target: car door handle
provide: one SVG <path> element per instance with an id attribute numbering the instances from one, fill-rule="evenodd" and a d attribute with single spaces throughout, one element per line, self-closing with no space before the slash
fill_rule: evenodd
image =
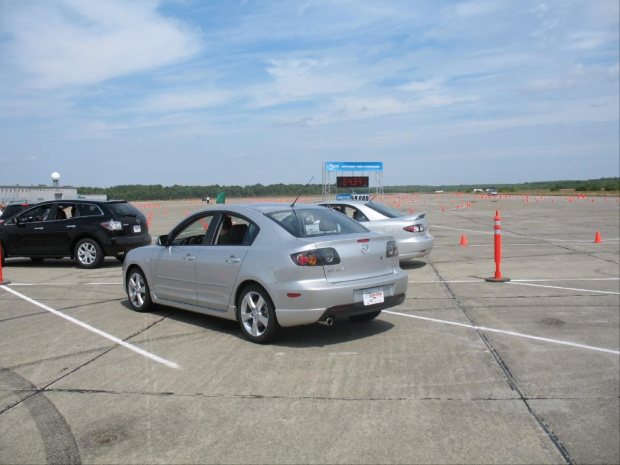
<path id="1" fill-rule="evenodd" d="M 184 257 L 184 261 L 191 261 L 195 260 L 195 256 L 189 255 L 189 254 Z"/>
<path id="2" fill-rule="evenodd" d="M 231 264 L 235 263 L 239 263 L 241 260 L 242 259 L 232 256 L 231 256 L 225 260 L 226 262 Z"/>
<path id="3" fill-rule="evenodd" d="M 66 228 L 74 228 L 77 226 L 75 225 L 67 225 Z"/>
<path id="4" fill-rule="evenodd" d="M 32 229 L 36 230 L 42 230 L 45 228 L 43 227 L 36 227 Z"/>

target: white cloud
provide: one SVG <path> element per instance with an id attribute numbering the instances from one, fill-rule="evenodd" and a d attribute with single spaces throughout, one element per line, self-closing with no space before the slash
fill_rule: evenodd
<path id="1" fill-rule="evenodd" d="M 327 61 L 312 59 L 292 59 L 288 60 L 272 60 L 266 71 L 275 78 L 273 89 L 284 98 L 297 99 L 317 95 L 339 93 L 349 91 L 357 87 L 359 83 L 349 75 L 340 74 L 341 69 L 337 64 Z"/>
<path id="2" fill-rule="evenodd" d="M 200 45 L 196 32 L 185 29 L 173 20 L 163 18 L 157 11 L 158 3 L 152 0 L 126 2 L 118 0 L 51 0 L 44 2 L 14 2 L 4 9 L 3 29 L 10 35 L 9 53 L 20 68 L 33 78 L 33 85 L 44 88 L 54 88 L 72 85 L 87 85 L 172 63 L 188 58 L 199 51 Z"/>
<path id="3" fill-rule="evenodd" d="M 203 109 L 212 107 L 223 104 L 231 97 L 229 93 L 224 91 L 217 91 L 207 92 L 196 89 L 182 89 L 184 90 L 170 91 L 168 92 L 164 91 L 154 95 L 135 108 L 133 111 L 155 113 L 161 113 L 179 111 Z"/>
<path id="4" fill-rule="evenodd" d="M 569 34 L 567 48 L 575 50 L 591 50 L 599 48 L 604 45 L 611 42 L 615 42 L 617 47 L 618 34 L 614 34 L 609 31 L 597 31 L 589 30 L 587 31 L 579 31 Z"/>
<path id="5" fill-rule="evenodd" d="M 475 1 L 466 2 L 457 4 L 454 8 L 455 13 L 460 17 L 464 17 L 468 18 L 488 15 L 504 7 L 503 2 L 496 0 L 473 0 Z"/>
<path id="6" fill-rule="evenodd" d="M 422 81 L 416 81 L 397 87 L 397 89 L 402 90 L 419 92 L 436 91 L 440 90 L 442 86 L 440 81 L 436 79 L 432 80 Z"/>

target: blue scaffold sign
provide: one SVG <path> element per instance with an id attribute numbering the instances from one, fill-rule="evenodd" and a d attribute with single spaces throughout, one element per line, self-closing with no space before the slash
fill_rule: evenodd
<path id="1" fill-rule="evenodd" d="M 356 194 L 348 193 L 346 194 L 337 194 L 336 199 L 337 200 L 352 200 L 365 201 L 369 201 L 370 199 L 370 195 L 368 194 Z"/>
<path id="2" fill-rule="evenodd" d="M 383 162 L 325 162 L 325 171 L 329 172 L 340 171 L 383 171 Z"/>

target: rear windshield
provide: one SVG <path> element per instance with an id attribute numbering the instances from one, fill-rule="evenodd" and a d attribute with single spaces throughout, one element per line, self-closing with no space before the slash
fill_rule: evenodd
<path id="1" fill-rule="evenodd" d="M 364 205 L 389 218 L 397 218 L 405 216 L 405 215 L 398 211 L 392 208 L 377 203 L 369 202 Z"/>
<path id="2" fill-rule="evenodd" d="M 111 211 L 114 215 L 119 217 L 126 216 L 136 217 L 141 213 L 132 205 L 126 202 L 120 202 L 118 203 L 107 203 L 106 205 Z"/>
<path id="3" fill-rule="evenodd" d="M 338 235 L 368 232 L 365 227 L 343 214 L 334 210 L 326 208 L 314 208 L 310 209 L 298 208 L 293 209 L 288 209 L 267 214 L 266 216 L 273 220 L 295 237 L 309 237 L 331 235 Z"/>
<path id="4" fill-rule="evenodd" d="M 2 215 L 5 219 L 24 209 L 29 206 L 31 206 L 27 204 L 25 205 L 17 205 L 13 204 L 6 207 Z"/>

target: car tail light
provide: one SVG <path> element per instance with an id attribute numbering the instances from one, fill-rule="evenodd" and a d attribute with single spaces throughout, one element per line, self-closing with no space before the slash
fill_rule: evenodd
<path id="1" fill-rule="evenodd" d="M 120 221 L 116 221 L 112 220 L 113 221 L 106 222 L 101 224 L 101 226 L 108 230 L 113 231 L 119 231 L 123 229 Z"/>
<path id="2" fill-rule="evenodd" d="M 387 242 L 386 251 L 386 255 L 388 258 L 398 256 L 399 252 L 398 247 L 395 241 L 389 241 Z"/>
<path id="3" fill-rule="evenodd" d="M 322 249 L 319 249 L 291 254 L 290 256 L 294 263 L 299 266 L 323 266 L 339 264 L 340 262 L 340 258 L 336 250 L 332 248 L 326 248 Z"/>
<path id="4" fill-rule="evenodd" d="M 420 224 L 413 224 L 415 225 L 411 225 L 404 228 L 402 228 L 406 231 L 414 233 L 419 232 L 423 232 L 424 230 L 424 226 Z"/>

